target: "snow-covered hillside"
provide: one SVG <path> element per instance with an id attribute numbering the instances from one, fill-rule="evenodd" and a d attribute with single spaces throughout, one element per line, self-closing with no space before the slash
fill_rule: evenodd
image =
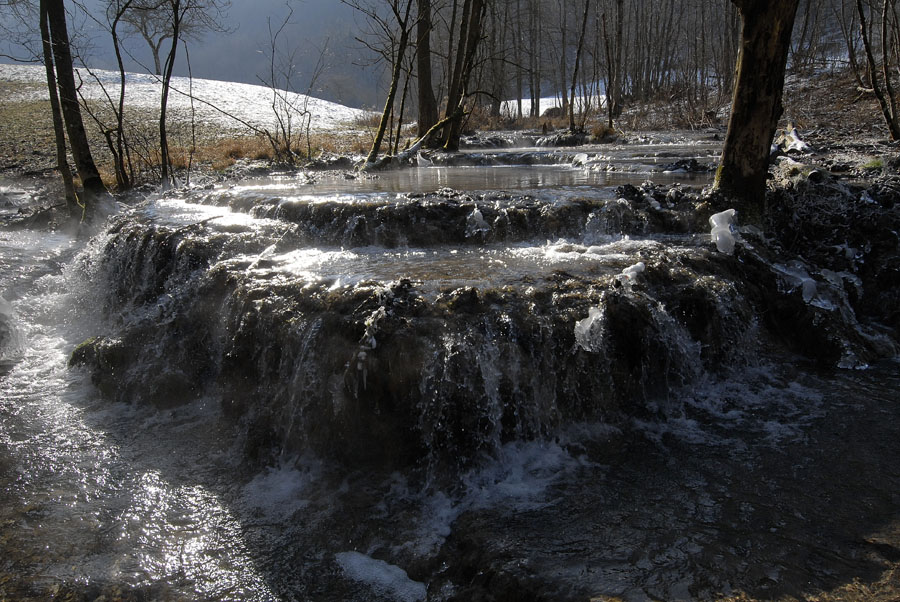
<path id="1" fill-rule="evenodd" d="M 272 89 L 264 86 L 212 80 L 173 77 L 168 107 L 176 113 L 190 111 L 191 105 L 189 94 L 193 95 L 197 119 L 202 122 L 213 122 L 229 128 L 244 129 L 242 121 L 259 128 L 271 128 L 276 124 Z M 343 125 L 349 125 L 359 118 L 367 116 L 369 112 L 310 97 L 307 106 L 313 117 L 311 127 L 315 130 L 331 130 Z M 157 111 L 159 106 L 161 83 L 156 75 L 129 73 L 126 80 L 127 105 L 132 110 Z M 0 64 L 0 82 L 44 83 L 45 73 L 43 66 Z M 84 83 L 83 94 L 88 99 L 103 100 L 103 92 L 94 77 L 82 68 L 79 72 Z M 97 70 L 92 73 L 103 83 L 109 95 L 118 96 L 118 72 Z M 17 93 L 2 101 L 47 99 L 47 92 L 44 84 L 31 90 Z M 297 106 L 302 106 L 307 97 L 289 92 L 288 99 Z"/>

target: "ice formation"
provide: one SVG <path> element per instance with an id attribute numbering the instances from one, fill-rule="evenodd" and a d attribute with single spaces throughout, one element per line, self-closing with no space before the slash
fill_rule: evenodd
<path id="1" fill-rule="evenodd" d="M 787 283 L 792 287 L 800 288 L 804 303 L 811 303 L 816 297 L 818 293 L 818 287 L 816 282 L 810 275 L 801 262 L 793 261 L 788 264 L 774 264 L 773 267 L 784 276 Z M 825 309 L 832 308 L 826 306 Z"/>
<path id="2" fill-rule="evenodd" d="M 588 317 L 576 322 L 574 331 L 577 344 L 586 351 L 595 352 L 602 350 L 602 336 L 604 313 L 600 307 L 590 307 Z"/>
<path id="3" fill-rule="evenodd" d="M 638 275 L 644 271 L 646 266 L 643 262 L 638 262 L 626 268 L 625 268 L 619 276 L 619 279 L 625 282 L 632 282 L 636 279 Z"/>
<path id="4" fill-rule="evenodd" d="M 710 234 L 712 241 L 716 244 L 717 250 L 722 253 L 732 254 L 735 247 L 735 239 L 731 229 L 736 214 L 736 210 L 732 208 L 713 215 L 708 219 L 712 229 Z"/>
<path id="5" fill-rule="evenodd" d="M 488 223 L 484 220 L 483 215 L 480 210 L 476 207 L 471 214 L 467 217 L 466 232 L 466 236 L 469 237 L 473 236 L 479 233 L 484 233 L 489 232 L 491 228 Z"/>

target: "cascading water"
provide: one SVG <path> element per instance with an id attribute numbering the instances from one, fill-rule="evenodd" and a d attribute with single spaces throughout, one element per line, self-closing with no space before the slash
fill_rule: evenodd
<path id="1" fill-rule="evenodd" d="M 86 247 L 63 235 L 4 233 L 0 324 L 4 505 L 0 593 L 12 597 L 337 600 L 599 599 L 703 599 L 742 592 L 765 598 L 792 595 L 877 571 L 879 558 L 856 554 L 851 563 L 828 560 L 831 547 L 882 528 L 883 511 L 854 517 L 852 496 L 866 497 L 876 509 L 889 507 L 890 488 L 900 477 L 886 463 L 897 445 L 893 426 L 875 415 L 895 400 L 896 373 L 884 368 L 833 376 L 795 368 L 797 351 L 822 364 L 862 367 L 894 352 L 890 336 L 860 323 L 852 306 L 863 284 L 850 272 L 813 265 L 786 255 L 751 229 L 732 231 L 733 254 L 718 253 L 709 235 L 711 208 L 695 193 L 626 184 L 618 189 L 571 186 L 514 192 L 395 192 L 362 180 L 334 195 L 327 182 L 297 187 L 287 178 L 230 187 L 181 191 L 144 201 L 114 218 Z M 836 456 L 867 464 L 834 491 L 826 476 Z M 840 451 L 836 423 L 867 437 L 865 444 Z M 829 492 L 827 504 L 798 479 Z M 876 473 L 884 484 L 859 494 Z"/>

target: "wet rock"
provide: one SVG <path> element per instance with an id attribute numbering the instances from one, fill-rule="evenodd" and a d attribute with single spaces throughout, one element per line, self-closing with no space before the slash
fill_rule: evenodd
<path id="1" fill-rule="evenodd" d="M 565 132 L 545 136 L 537 139 L 536 145 L 542 147 L 555 147 L 578 146 L 585 144 L 588 138 L 586 134 L 582 132 L 571 133 Z"/>
<path id="2" fill-rule="evenodd" d="M 346 156 L 326 155 L 309 162 L 303 167 L 307 169 L 319 171 L 332 170 L 352 170 L 355 164 L 354 159 Z"/>
<path id="3" fill-rule="evenodd" d="M 887 300 L 900 293 L 900 284 L 897 276 L 900 271 L 900 248 L 897 233 L 900 229 L 900 212 L 896 203 L 898 193 L 891 187 L 864 189 L 826 177 L 810 178 L 796 174 L 774 193 L 767 225 L 789 254 L 800 254 L 813 265 L 838 273 L 848 273 L 860 279 L 860 292 L 848 291 L 848 302 L 863 322 L 874 321 L 889 326 L 895 338 L 900 331 L 900 321 L 895 304 Z M 879 198 L 879 202 L 867 202 L 874 196 Z"/>
<path id="4" fill-rule="evenodd" d="M 464 148 L 475 149 L 479 148 L 488 149 L 508 148 L 514 146 L 515 141 L 508 137 L 497 135 L 475 134 L 476 135 L 463 136 L 460 141 L 460 148 Z"/>
<path id="5" fill-rule="evenodd" d="M 453 190 L 422 195 L 411 195 L 407 201 L 377 201 L 356 203 L 295 201 L 282 202 L 278 199 L 255 204 L 252 212 L 254 216 L 283 220 L 296 225 L 296 235 L 307 244 L 332 244 L 338 241 L 344 247 L 357 247 L 375 245 L 391 248 L 407 246 L 431 246 L 437 244 L 467 244 L 522 240 L 537 236 L 556 238 L 577 235 L 584 230 L 586 217 L 601 203 L 593 200 L 560 202 L 549 206 L 530 197 L 504 194 L 483 195 L 472 199 Z M 474 227 L 472 221 L 474 210 L 479 217 Z"/>
<path id="6" fill-rule="evenodd" d="M 99 336 L 90 338 L 78 345 L 73 351 L 69 360 L 69 367 L 86 367 L 90 369 L 92 382 L 103 396 L 112 399 L 117 399 L 125 372 L 132 366 L 130 351 L 122 340 Z"/>
<path id="7" fill-rule="evenodd" d="M 713 171 L 711 166 L 699 163 L 694 157 L 690 159 L 682 159 L 666 165 L 661 169 L 666 172 L 706 173 L 705 172 Z"/>
<path id="8" fill-rule="evenodd" d="M 861 365 L 891 351 L 856 316 L 897 320 L 881 290 L 897 292 L 895 223 L 884 219 L 884 203 L 835 198 L 832 218 L 828 202 L 804 205 L 794 195 L 852 190 L 829 179 L 802 178 L 792 182 L 770 228 L 783 241 L 800 232 L 805 246 L 792 250 L 749 230 L 730 256 L 714 252 L 709 244 L 707 220 L 720 200 L 683 191 L 676 194 L 650 184 L 622 187 L 616 200 L 548 203 L 499 193 L 476 197 L 447 189 L 392 202 L 302 203 L 262 200 L 253 204 L 253 215 L 277 218 L 278 227 L 254 232 L 218 230 L 204 223 L 178 228 L 143 222 L 140 216 L 124 216 L 111 225 L 95 275 L 108 295 L 98 306 L 122 320 L 115 333 L 78 348 L 72 363 L 88 366 L 101 392 L 113 398 L 169 406 L 220 390 L 225 415 L 246 428 L 245 454 L 255 462 L 309 450 L 351 465 L 390 469 L 415 467 L 451 479 L 496 454 L 506 442 L 546 437 L 572 422 L 601 419 L 611 424 L 635 417 L 658 418 L 660 400 L 704 375 L 751 362 L 761 347 L 785 348 L 826 365 Z M 560 254 L 613 252 L 598 245 L 619 244 L 620 259 L 603 268 L 558 270 L 455 276 L 443 285 L 441 273 L 454 256 L 445 246 L 567 236 L 579 241 L 557 245 Z M 435 258 L 414 278 L 401 272 L 388 282 L 366 268 L 357 279 L 288 269 L 275 254 L 323 241 L 358 247 L 419 245 Z M 674 244 L 629 240 L 628 235 L 685 232 Z M 835 224 L 851 215 L 866 234 L 840 236 Z M 816 258 L 796 269 L 788 264 L 801 250 Z M 640 263 L 646 267 L 636 278 L 621 278 L 624 268 Z M 798 220 L 814 209 L 824 214 Z"/>

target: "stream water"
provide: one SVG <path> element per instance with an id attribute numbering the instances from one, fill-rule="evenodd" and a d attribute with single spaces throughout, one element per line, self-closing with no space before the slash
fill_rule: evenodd
<path id="1" fill-rule="evenodd" d="M 844 296 L 811 267 L 812 295 L 789 269 L 751 254 L 725 259 L 710 245 L 708 231 L 683 222 L 675 202 L 627 201 L 613 187 L 649 178 L 640 161 L 615 158 L 630 169 L 599 173 L 580 165 L 418 168 L 365 179 L 275 177 L 218 188 L 174 192 L 127 208 L 93 239 L 31 230 L 0 230 L 0 596 L 5 599 L 402 600 L 588 600 L 691 600 L 744 594 L 761 599 L 808 595 L 878 579 L 900 556 L 900 433 L 897 365 L 889 360 L 865 366 L 851 336 L 837 359 L 860 370 L 821 369 L 782 346 L 758 314 L 753 290 L 742 288 L 740 264 L 757 266 L 805 311 L 835 313 Z M 676 158 L 707 157 L 704 146 L 686 144 Z M 701 186 L 695 174 L 667 174 L 668 181 Z"/>

